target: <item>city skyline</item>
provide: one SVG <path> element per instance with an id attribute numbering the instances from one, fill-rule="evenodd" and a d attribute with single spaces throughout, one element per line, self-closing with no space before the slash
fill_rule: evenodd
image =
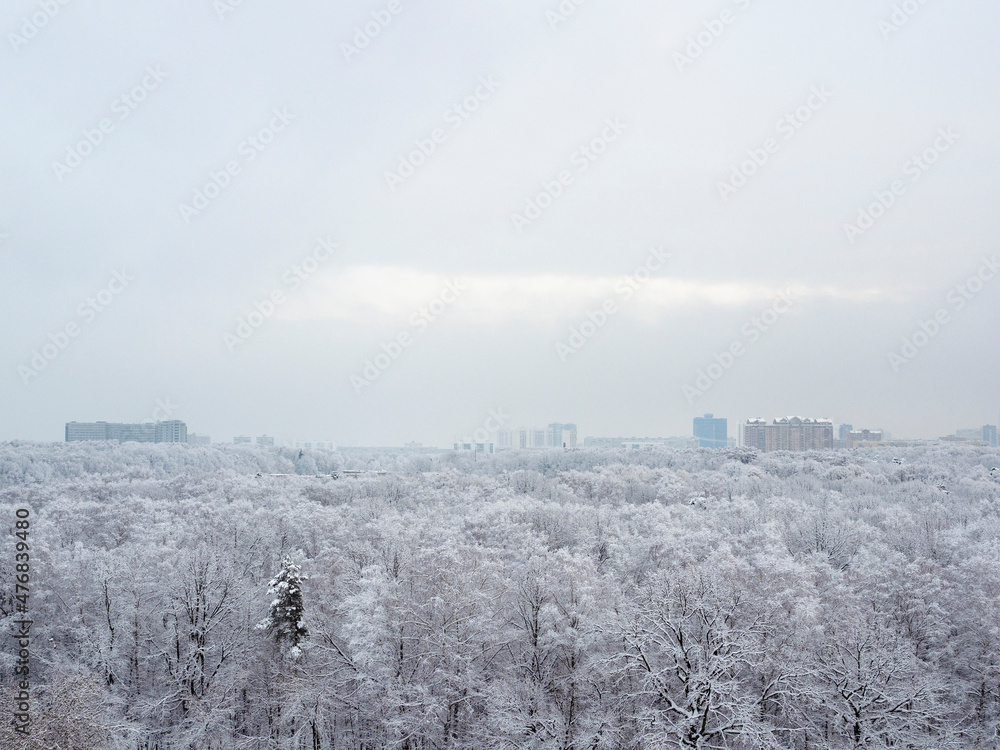
<path id="1" fill-rule="evenodd" d="M 236 421 L 237 430 L 225 424 L 214 424 L 200 416 L 197 434 L 220 435 L 228 442 L 236 435 L 274 434 L 285 439 L 300 440 L 321 439 L 344 445 L 391 445 L 414 441 L 426 444 L 450 445 L 461 434 L 470 434 L 481 425 L 495 399 L 483 403 L 482 416 L 472 417 L 469 428 L 441 425 L 435 429 L 404 430 L 400 428 L 386 430 L 369 442 L 351 441 L 351 428 L 338 419 L 322 420 L 335 423 L 334 428 L 319 426 L 309 429 L 296 429 L 283 426 L 303 421 L 303 417 L 275 414 L 274 419 L 258 417 Z M 847 423 L 885 430 L 898 437 L 912 439 L 932 439 L 954 433 L 956 429 L 979 429 L 974 425 L 1000 423 L 1000 408 L 969 416 L 947 415 L 923 423 L 911 431 L 897 426 L 910 421 L 903 416 L 888 415 L 883 421 L 858 415 L 859 411 L 852 411 L 843 418 L 836 416 L 830 417 L 837 426 Z M 657 419 L 647 414 L 594 420 L 580 432 L 582 442 L 583 435 L 687 435 L 691 430 L 691 419 L 702 417 L 705 412 L 692 410 L 685 413 L 677 411 Z M 144 410 L 153 418 L 107 420 L 131 423 L 163 421 L 173 417 L 184 418 L 190 410 L 182 407 L 173 397 L 151 398 Z M 64 431 L 65 419 L 42 430 L 36 428 L 20 433 L 10 432 L 9 424 L 0 422 L 0 440 L 60 440 Z M 759 408 L 715 412 L 729 419 L 731 437 L 738 423 L 769 412 Z M 521 412 L 505 407 L 512 415 L 517 427 L 527 424 L 548 425 L 547 409 L 539 409 L 537 418 L 523 418 Z M 142 412 L 142 406 L 123 410 L 112 405 L 107 409 L 88 409 L 97 419 L 112 415 Z M 769 411 L 782 417 L 797 412 L 783 408 Z M 574 413 L 582 410 L 569 405 L 559 411 Z M 70 409 L 77 417 L 77 421 L 84 421 L 79 409 Z M 819 413 L 830 414 L 839 410 L 823 409 Z M 293 415 L 298 409 L 291 404 Z"/>
<path id="2" fill-rule="evenodd" d="M 788 445 L 789 436 L 764 438 L 762 429 L 780 426 L 823 423 L 829 434 L 816 444 L 809 438 L 806 443 L 817 447 L 835 449 L 851 448 L 867 444 L 945 439 L 983 443 L 994 446 L 998 445 L 997 426 L 989 424 L 973 428 L 960 428 L 932 437 L 899 436 L 883 429 L 855 428 L 853 424 L 820 418 L 790 416 L 776 417 L 771 421 L 755 417 L 737 420 L 733 436 L 727 429 L 728 419 L 708 413 L 694 419 L 690 435 L 677 434 L 669 437 L 609 437 L 579 433 L 576 423 L 550 423 L 544 428 L 498 426 L 494 429 L 479 428 L 473 436 L 467 436 L 445 443 L 442 447 L 419 440 L 406 440 L 402 447 L 414 448 L 468 450 L 491 453 L 507 450 L 595 447 L 666 445 L 673 447 L 700 447 L 717 448 L 742 445 L 771 449 L 778 444 Z M 333 440 L 269 435 L 235 435 L 231 439 L 217 438 L 189 431 L 184 420 L 159 420 L 140 423 L 119 423 L 102 421 L 87 423 L 71 421 L 64 424 L 65 440 L 137 440 L 143 442 L 178 442 L 196 444 L 224 443 L 287 447 L 323 448 L 352 447 L 390 447 L 389 443 L 366 446 L 350 446 Z M 756 429 L 752 436 L 748 428 Z"/>
<path id="3" fill-rule="evenodd" d="M 928 439 L 977 422 L 996 423 L 1000 349 L 993 347 L 1000 310 L 993 165 L 1000 141 L 1000 101 L 991 96 L 1000 52 L 985 32 L 1000 20 L 996 6 L 923 4 L 904 27 L 883 31 L 892 9 L 857 0 L 793 8 L 726 0 L 732 23 L 718 28 L 720 8 L 707 3 L 584 4 L 558 23 L 536 1 L 406 7 L 362 50 L 342 52 L 372 15 L 343 6 L 241 5 L 221 19 L 208 1 L 178 11 L 152 3 L 125 18 L 110 6 L 66 7 L 34 36 L 8 45 L 2 92 L 24 107 L 0 124 L 8 148 L 0 194 L 0 261 L 11 284 L 0 303 L 3 353 L 0 439 L 58 440 L 65 419 L 145 420 L 168 394 L 182 417 L 208 435 L 323 435 L 342 444 L 447 443 L 476 430 L 499 403 L 522 424 L 544 424 L 565 413 L 595 435 L 682 435 L 695 415 L 813 414 Z M 0 21 L 19 41 L 28 11 L 13 4 Z M 696 41 L 709 27 L 724 29 L 705 49 Z M 595 55 L 595 45 L 629 53 Z"/>

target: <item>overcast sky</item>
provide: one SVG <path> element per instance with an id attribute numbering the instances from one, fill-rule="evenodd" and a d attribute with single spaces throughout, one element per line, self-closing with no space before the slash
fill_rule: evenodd
<path id="1" fill-rule="evenodd" d="M 192 0 L 125 4 L 103 0 L 11 0 L 0 12 L 0 150 L 0 267 L 3 271 L 0 439 L 61 440 L 65 421 L 142 421 L 170 415 L 220 442 L 241 434 L 332 440 L 341 445 L 446 444 L 477 429 L 499 408 L 509 427 L 576 421 L 582 435 L 662 436 L 690 434 L 692 418 L 708 411 L 731 420 L 799 414 L 889 430 L 897 437 L 933 437 L 1000 419 L 998 223 L 1000 7 L 986 0 L 810 3 L 721 0 L 685 3 L 533 0 L 360 2 Z"/>

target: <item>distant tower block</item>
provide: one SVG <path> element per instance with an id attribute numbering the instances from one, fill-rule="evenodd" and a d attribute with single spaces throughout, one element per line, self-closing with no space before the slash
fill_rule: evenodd
<path id="1" fill-rule="evenodd" d="M 714 449 L 727 447 L 728 443 L 728 433 L 727 418 L 714 418 L 714 414 L 706 414 L 702 417 L 696 417 L 693 421 L 693 436 L 698 439 L 700 447 Z"/>
<path id="2" fill-rule="evenodd" d="M 65 427 L 65 442 L 86 441 L 148 442 L 153 443 L 188 443 L 187 424 L 179 420 L 169 420 L 160 422 L 136 423 L 122 423 L 100 422 L 90 423 L 68 422 Z"/>

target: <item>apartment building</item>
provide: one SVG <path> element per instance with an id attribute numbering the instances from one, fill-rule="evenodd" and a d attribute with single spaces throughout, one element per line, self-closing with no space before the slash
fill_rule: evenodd
<path id="1" fill-rule="evenodd" d="M 793 451 L 820 450 L 829 450 L 833 448 L 833 422 L 828 419 L 805 418 L 794 416 L 775 419 L 770 425 L 763 419 L 751 419 L 744 423 L 743 445 L 766 452 L 782 450 Z"/>
<path id="2" fill-rule="evenodd" d="M 179 420 L 169 420 L 160 422 L 136 423 L 114 423 L 101 421 L 92 423 L 68 422 L 65 426 L 65 442 L 86 441 L 148 442 L 153 443 L 188 443 L 187 424 Z"/>

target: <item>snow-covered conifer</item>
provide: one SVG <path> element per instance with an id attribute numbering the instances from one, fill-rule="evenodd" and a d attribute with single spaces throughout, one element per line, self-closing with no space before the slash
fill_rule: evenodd
<path id="1" fill-rule="evenodd" d="M 298 644 L 309 635 L 304 620 L 304 607 L 301 584 L 304 579 L 301 575 L 299 566 L 292 563 L 289 557 L 284 557 L 279 573 L 268 583 L 268 593 L 274 598 L 270 604 L 268 615 L 256 627 L 268 632 L 279 646 L 291 656 L 298 657 L 301 652 Z"/>

